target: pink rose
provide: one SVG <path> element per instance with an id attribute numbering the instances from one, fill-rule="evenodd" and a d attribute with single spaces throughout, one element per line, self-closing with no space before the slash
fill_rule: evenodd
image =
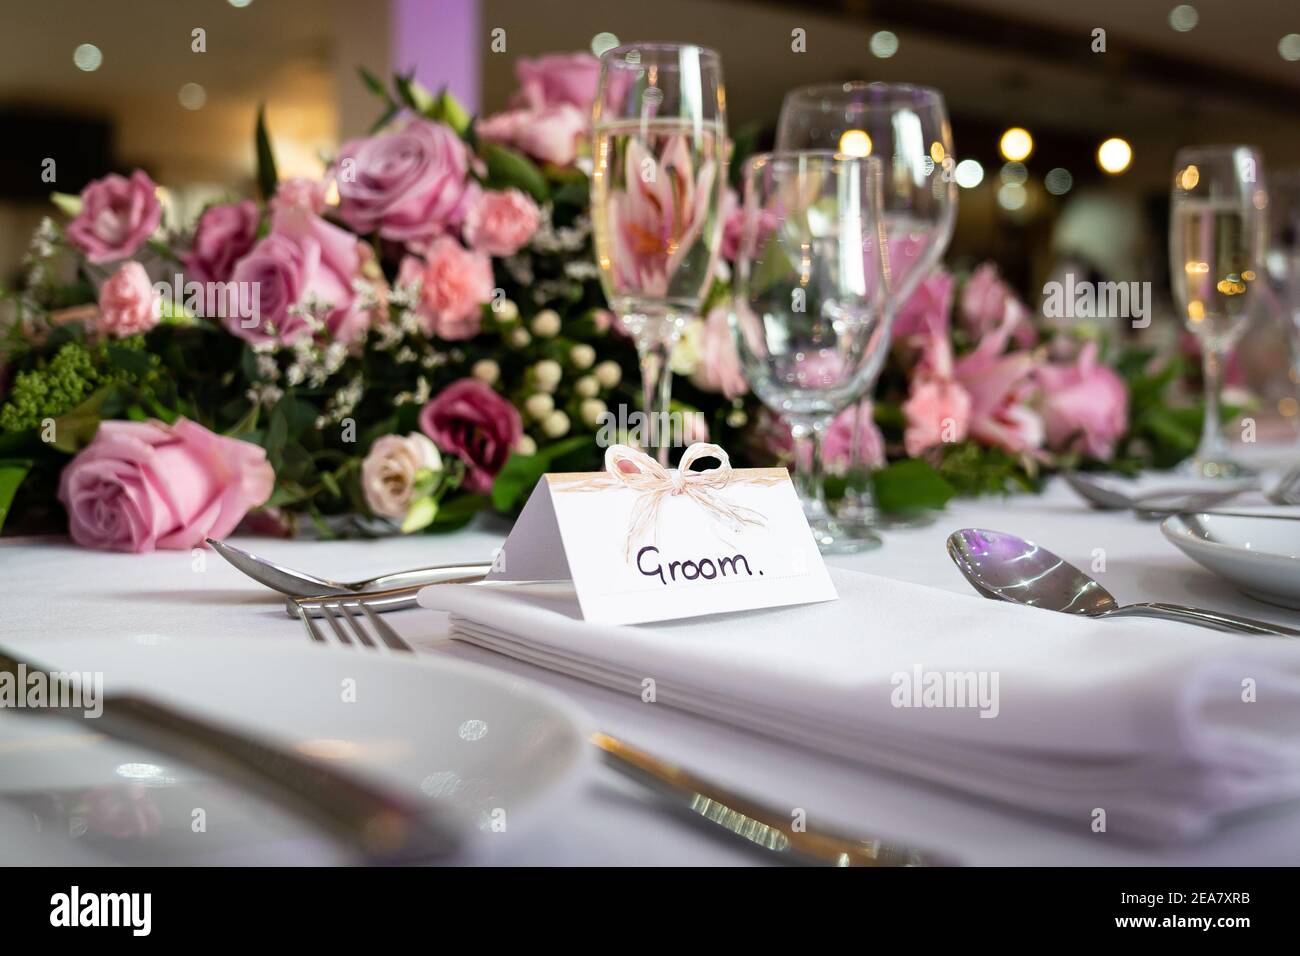
<path id="1" fill-rule="evenodd" d="M 137 169 L 129 179 L 113 174 L 92 182 L 81 192 L 82 209 L 67 226 L 66 234 L 71 243 L 84 253 L 90 262 L 100 264 L 131 257 L 156 229 L 161 219 L 161 206 L 157 197 L 157 187 L 145 172 Z"/>
<path id="2" fill-rule="evenodd" d="M 490 490 L 494 480 L 523 434 L 522 421 L 519 412 L 504 398 L 480 381 L 468 377 L 453 383 L 445 388 L 423 407 L 419 417 L 420 428 L 442 451 L 457 454 L 466 464 L 465 489 L 481 494 Z"/>
<path id="3" fill-rule="evenodd" d="M 235 267 L 231 279 L 257 287 L 257 315 L 249 317 L 236 314 L 223 317 L 222 322 L 231 333 L 255 344 L 276 341 L 286 345 L 313 333 L 313 323 L 303 311 L 311 310 L 314 319 L 322 322 L 334 340 L 350 342 L 366 330 L 370 317 L 357 303 L 352 281 L 360 276 L 363 261 L 355 236 L 301 209 L 283 209 L 275 214 L 271 234 L 259 242 Z"/>
<path id="4" fill-rule="evenodd" d="M 412 256 L 405 257 L 400 265 L 397 280 L 399 285 L 418 289 L 416 311 L 424 334 L 450 340 L 468 339 L 478 333 L 483 305 L 491 300 L 494 288 L 491 261 L 486 254 L 467 250 L 454 239 L 443 236 L 433 242 L 424 261 Z"/>
<path id="5" fill-rule="evenodd" d="M 186 550 L 201 545 L 206 537 L 222 538 L 231 532 L 249 509 L 268 500 L 276 478 L 262 448 L 250 443 L 220 436 L 182 417 L 171 427 L 160 422 L 104 421 L 91 444 L 71 460 L 61 474 L 59 498 L 68 511 L 70 535 L 81 547 L 142 553 L 158 548 Z"/>
<path id="6" fill-rule="evenodd" d="M 188 279 L 204 283 L 229 281 L 238 260 L 247 254 L 254 244 L 261 215 L 256 204 L 248 199 L 236 204 L 216 205 L 206 209 L 198 221 L 191 251 L 183 259 Z"/>
<path id="7" fill-rule="evenodd" d="M 1113 456 L 1116 442 L 1127 430 L 1128 396 L 1123 380 L 1113 370 L 1097 361 L 1097 343 L 1089 342 L 1084 347 L 1075 365 L 1043 365 L 1037 369 L 1037 379 L 1042 391 L 1042 409 L 1048 444 L 1052 449 L 1061 450 L 1074 446 L 1092 458 L 1105 462 Z"/>
<path id="8" fill-rule="evenodd" d="M 536 109 L 519 109 L 509 110 L 480 121 L 475 130 L 482 141 L 512 146 L 536 159 L 560 166 L 571 166 L 577 158 L 579 141 L 587 135 L 591 115 L 565 102 Z"/>
<path id="9" fill-rule="evenodd" d="M 728 399 L 733 399 L 747 392 L 747 385 L 730 327 L 727 308 L 719 305 L 710 312 L 705 321 L 700 360 L 691 381 L 704 391 L 721 393 Z"/>
<path id="10" fill-rule="evenodd" d="M 314 214 L 321 214 L 325 210 L 329 180 L 315 180 L 305 177 L 294 177 L 279 182 L 276 191 L 269 204 L 273 212 L 285 208 L 298 208 Z"/>
<path id="11" fill-rule="evenodd" d="M 999 277 L 997 267 L 992 263 L 984 263 L 971 274 L 962 290 L 960 300 L 960 313 L 963 325 L 973 340 L 979 340 L 990 331 L 1006 322 L 1010 323 L 1013 339 L 1021 346 L 1031 346 L 1036 339 L 1029 310 Z"/>
<path id="12" fill-rule="evenodd" d="M 892 329 L 892 335 L 895 341 L 907 340 L 917 336 L 948 335 L 951 309 L 955 282 L 952 276 L 939 267 L 921 283 L 897 312 Z"/>
<path id="13" fill-rule="evenodd" d="M 927 450 L 943 443 L 964 441 L 969 433 L 971 406 L 971 398 L 962 386 L 951 380 L 939 379 L 918 379 L 912 383 L 909 396 L 902 409 L 905 418 L 904 445 L 909 457 L 918 457 Z"/>
<path id="14" fill-rule="evenodd" d="M 531 198 L 518 189 L 512 188 L 503 191 L 484 191 L 467 212 L 463 230 L 465 239 L 475 250 L 494 256 L 511 256 L 527 244 L 540 225 L 540 210 Z"/>
<path id="15" fill-rule="evenodd" d="M 520 89 L 515 99 L 517 104 L 534 109 L 561 104 L 567 104 L 589 113 L 596 96 L 599 78 L 600 61 L 588 53 L 577 52 L 568 54 L 551 54 L 536 58 L 521 58 L 516 61 L 515 70 Z"/>
<path id="16" fill-rule="evenodd" d="M 123 264 L 101 287 L 98 300 L 99 316 L 95 324 L 96 330 L 120 338 L 145 332 L 158 325 L 161 308 L 160 297 L 154 288 L 145 269 L 140 263 L 132 261 Z"/>
<path id="17" fill-rule="evenodd" d="M 401 242 L 424 241 L 458 227 L 479 189 L 470 178 L 470 156 L 462 140 L 446 125 L 415 118 L 399 131 L 344 142 L 332 173 L 338 182 L 341 218 L 358 233 L 378 232 L 381 237 Z"/>

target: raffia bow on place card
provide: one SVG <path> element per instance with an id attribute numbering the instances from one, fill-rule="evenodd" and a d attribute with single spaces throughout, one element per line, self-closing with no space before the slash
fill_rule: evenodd
<path id="1" fill-rule="evenodd" d="M 631 512 L 627 535 L 626 556 L 630 561 L 643 541 L 653 542 L 657 534 L 660 507 L 669 496 L 686 496 L 696 503 L 709 518 L 729 531 L 738 532 L 747 527 L 762 527 L 766 521 L 760 512 L 729 502 L 721 492 L 730 484 L 757 484 L 770 486 L 788 480 L 783 474 L 759 473 L 739 474 L 733 470 L 727 452 L 718 445 L 703 442 L 690 445 L 683 454 L 677 469 L 667 468 L 638 449 L 619 444 L 608 447 L 605 456 L 606 473 L 599 475 L 583 475 L 567 480 L 562 476 L 553 481 L 553 489 L 558 492 L 603 491 L 623 486 L 637 493 L 638 498 Z M 696 461 L 713 457 L 721 463 L 716 467 L 695 471 L 690 468 Z"/>

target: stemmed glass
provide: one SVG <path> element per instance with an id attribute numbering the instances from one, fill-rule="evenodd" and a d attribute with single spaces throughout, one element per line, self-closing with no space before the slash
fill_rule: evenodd
<path id="1" fill-rule="evenodd" d="M 1222 370 L 1227 353 L 1241 336 L 1249 318 L 1256 284 L 1262 277 L 1268 222 L 1268 202 L 1263 163 L 1258 151 L 1245 145 L 1187 147 L 1178 151 L 1174 164 L 1170 229 L 1170 266 L 1174 298 L 1188 327 L 1201 342 L 1205 396 L 1205 415 L 1199 447 L 1185 470 L 1205 478 L 1236 477 L 1249 471 L 1231 458 L 1223 437 L 1219 404 Z"/>
<path id="2" fill-rule="evenodd" d="M 855 551 L 880 543 L 874 535 L 855 534 L 841 527 L 828 512 L 822 480 L 820 441 L 831 420 L 861 393 L 878 372 L 888 348 L 879 175 L 880 163 L 872 158 L 847 157 L 828 151 L 759 154 L 746 165 L 742 236 L 736 265 L 732 327 L 744 372 L 757 397 L 789 422 L 796 444 L 796 476 L 803 507 L 820 549 L 831 554 Z"/>
<path id="3" fill-rule="evenodd" d="M 598 265 L 607 299 L 633 339 L 638 352 L 649 435 L 661 463 L 667 463 L 672 430 L 668 428 L 671 394 L 670 354 L 689 318 L 698 313 L 709 287 L 721 243 L 720 206 L 726 182 L 725 98 L 720 60 L 714 51 L 691 45 L 641 43 L 615 47 L 602 55 L 597 99 L 593 110 L 594 164 L 591 186 L 593 227 Z"/>
<path id="4" fill-rule="evenodd" d="M 1268 185 L 1270 230 L 1266 260 L 1266 270 L 1283 315 L 1283 320 L 1292 340 L 1292 380 L 1300 384 L 1300 168 L 1291 168 L 1281 172 L 1270 172 Z"/>
<path id="5" fill-rule="evenodd" d="M 850 82 L 799 87 L 786 95 L 780 115 L 775 146 L 777 150 L 829 149 L 845 155 L 878 157 L 883 172 L 881 190 L 890 279 L 886 304 L 891 318 L 943 256 L 953 232 L 957 203 L 952 136 L 943 97 L 937 90 L 905 84 Z M 873 424 L 865 419 L 864 402 L 856 403 L 846 493 L 835 515 L 844 526 L 861 529 L 928 523 L 929 516 L 883 518 L 877 514 L 868 466 L 863 461 L 862 437 Z M 875 378 L 864 382 L 864 395 L 870 395 Z"/>

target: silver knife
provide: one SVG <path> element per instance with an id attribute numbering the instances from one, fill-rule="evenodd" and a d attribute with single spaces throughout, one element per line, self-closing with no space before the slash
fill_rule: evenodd
<path id="1" fill-rule="evenodd" d="M 263 798 L 313 824 L 371 864 L 411 863 L 445 856 L 458 850 L 461 841 L 453 827 L 426 807 L 407 800 L 345 772 L 247 734 L 190 715 L 165 704 L 132 694 L 109 694 L 102 699 L 103 711 L 96 719 L 86 716 L 80 707 L 13 708 L 14 713 L 52 716 L 82 722 L 87 731 L 162 753 Z M 9 673 L 17 681 L 21 672 L 34 673 L 47 669 L 0 650 L 0 674 Z"/>

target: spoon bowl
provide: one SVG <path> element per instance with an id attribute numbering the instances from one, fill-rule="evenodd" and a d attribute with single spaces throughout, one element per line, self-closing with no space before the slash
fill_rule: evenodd
<path id="1" fill-rule="evenodd" d="M 1108 590 L 1084 572 L 1048 550 L 1011 534 L 983 529 L 965 528 L 952 533 L 947 540 L 947 552 L 961 572 L 983 597 L 1094 618 L 1125 616 L 1143 616 L 1194 624 L 1222 631 L 1255 635 L 1300 637 L 1300 630 L 1227 613 L 1158 602 L 1120 605 Z"/>

